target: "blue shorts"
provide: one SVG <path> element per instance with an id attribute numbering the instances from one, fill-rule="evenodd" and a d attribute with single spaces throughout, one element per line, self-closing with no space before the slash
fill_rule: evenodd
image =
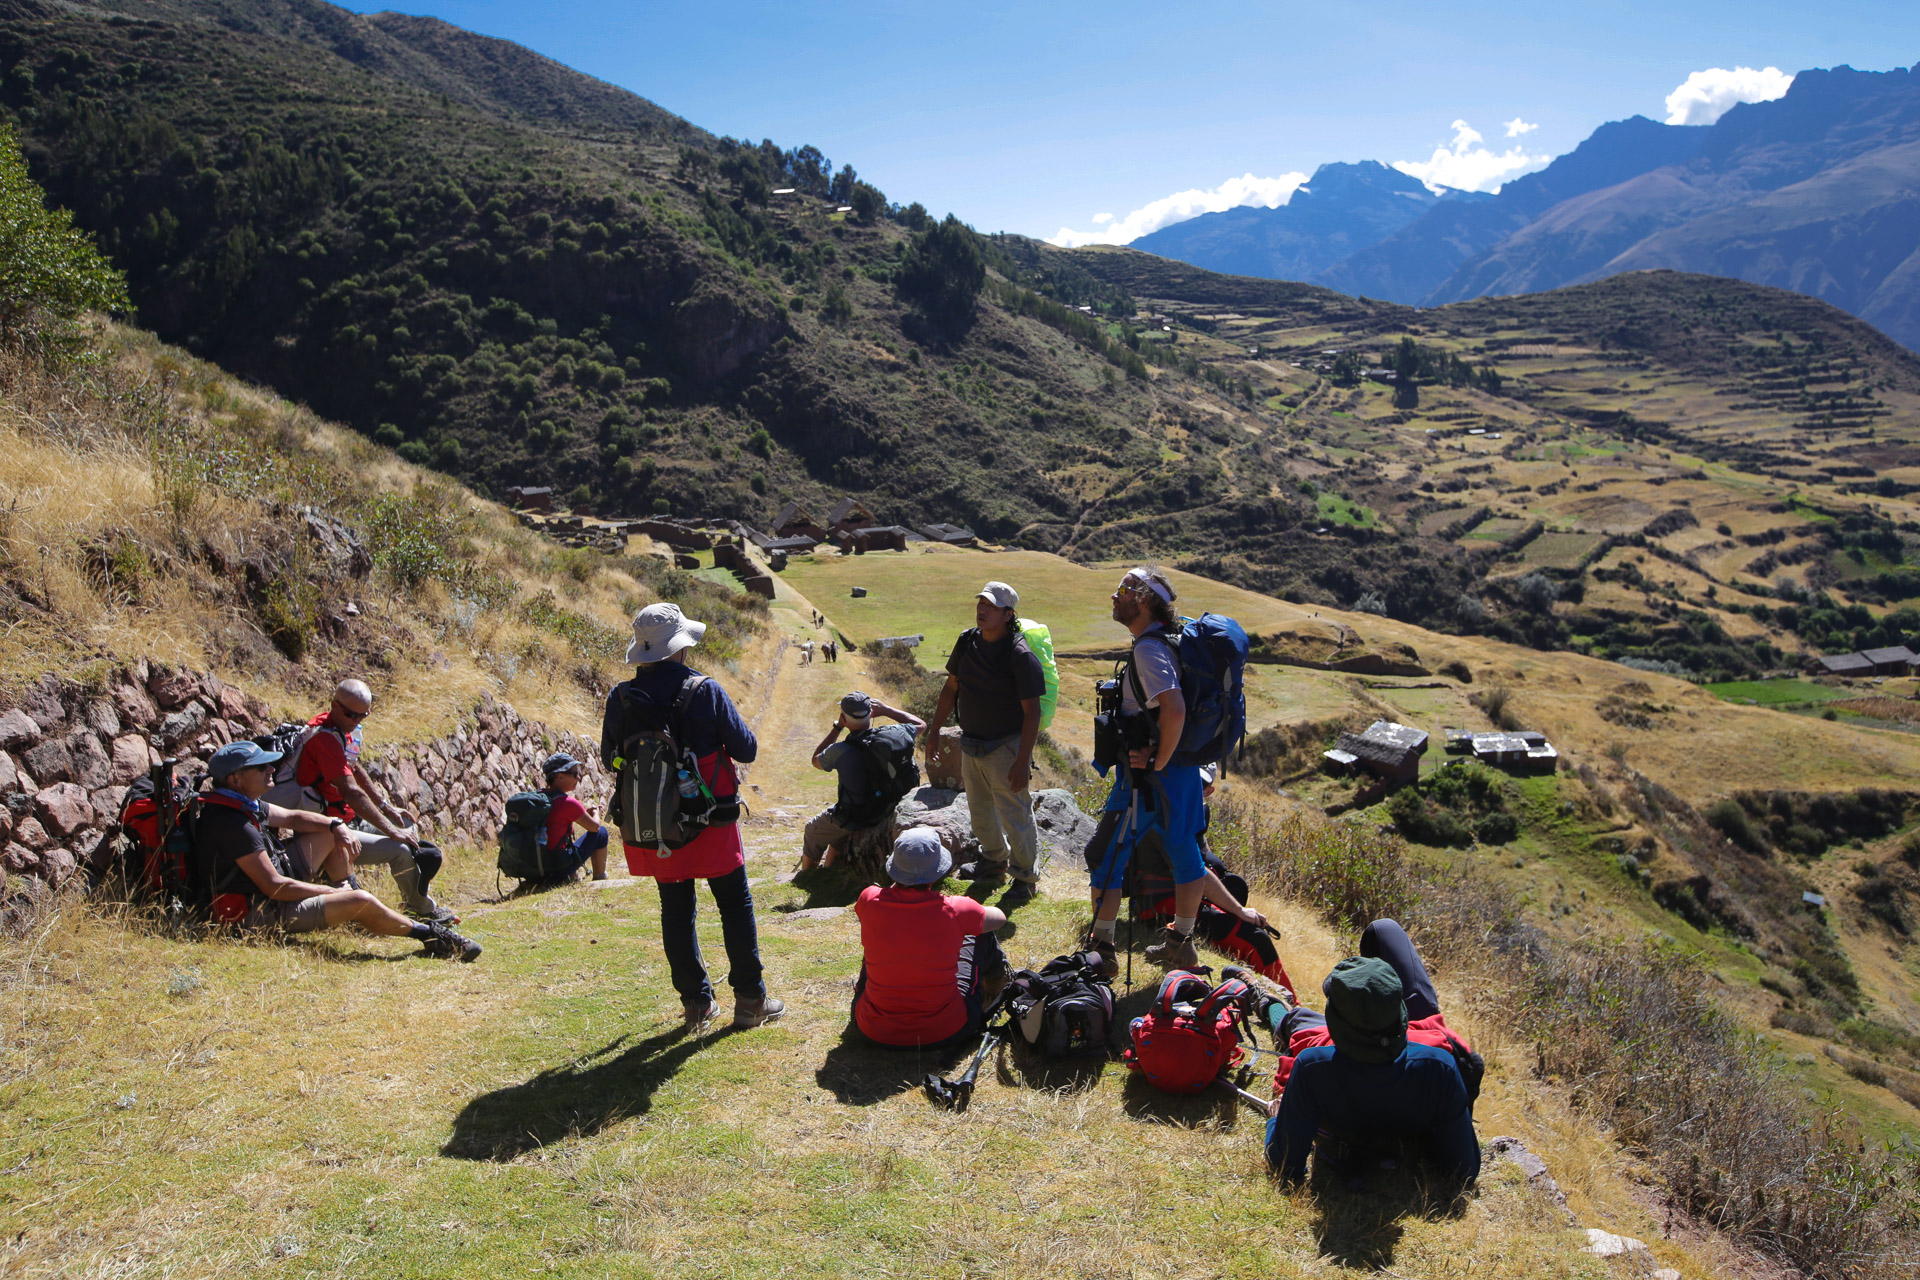
<path id="1" fill-rule="evenodd" d="M 1135 801 L 1131 769 L 1119 769 L 1103 811 L 1107 815 L 1116 815 L 1104 854 L 1096 863 L 1090 856 L 1090 883 L 1096 891 L 1123 884 L 1135 843 L 1147 828 L 1158 832 L 1163 842 L 1176 884 L 1182 885 L 1205 878 L 1206 870 L 1198 840 L 1205 825 L 1204 790 L 1198 766 L 1172 766 L 1152 774 L 1152 813 L 1147 812 L 1143 796 L 1137 818 L 1140 829 L 1126 833 L 1126 812 Z M 1102 828 L 1109 828 L 1109 821 L 1103 818 Z"/>

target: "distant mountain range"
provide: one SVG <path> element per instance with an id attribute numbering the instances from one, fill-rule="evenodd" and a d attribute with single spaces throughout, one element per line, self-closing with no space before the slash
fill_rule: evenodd
<path id="1" fill-rule="evenodd" d="M 1605 125 L 1542 171 L 1510 182 L 1494 196 L 1433 195 L 1411 179 L 1375 162 L 1323 166 L 1287 206 L 1211 213 L 1140 238 L 1132 247 L 1217 271 L 1307 281 L 1351 294 L 1428 306 L 1486 296 L 1537 292 L 1633 270 L 1667 268 L 1732 277 L 1813 294 L 1876 325 L 1909 348 L 1920 350 L 1920 70 L 1873 73 L 1841 68 L 1802 71 L 1783 99 L 1735 107 L 1712 126 L 1668 126 L 1638 116 Z"/>

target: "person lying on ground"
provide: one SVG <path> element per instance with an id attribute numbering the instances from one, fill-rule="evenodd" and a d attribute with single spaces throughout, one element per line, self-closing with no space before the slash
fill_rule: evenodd
<path id="1" fill-rule="evenodd" d="M 605 707 L 600 748 L 603 766 L 617 770 L 623 748 L 642 732 L 670 731 L 676 744 L 694 755 L 700 780 L 718 802 L 737 804 L 740 784 L 734 762 L 750 763 L 757 758 L 757 739 L 717 680 L 691 670 L 686 657 L 707 630 L 704 623 L 685 618 L 678 606 L 662 601 L 637 612 L 626 658 L 637 666 L 633 679 L 613 687 Z M 697 935 L 695 881 L 705 879 L 718 909 L 734 999 L 733 1026 L 748 1029 L 780 1017 L 785 1003 L 767 994 L 738 820 L 708 826 L 684 846 L 666 852 L 622 841 L 630 874 L 656 878 L 661 906 L 662 943 L 689 1033 L 703 1030 L 718 1008 Z"/>
<path id="2" fill-rule="evenodd" d="M 1410 939 L 1395 920 L 1373 921 L 1361 935 L 1361 956 L 1342 960 L 1323 983 L 1324 1015 L 1271 998 L 1260 1000 L 1254 1017 L 1270 1027 L 1284 1050 L 1274 1081 L 1276 1095 L 1267 1132 L 1266 1159 L 1285 1182 L 1304 1178 L 1310 1152 L 1349 1180 L 1358 1174 L 1359 1152 L 1403 1140 L 1415 1140 L 1438 1169 L 1465 1184 L 1478 1176 L 1481 1154 L 1471 1115 L 1481 1064 L 1466 1042 L 1445 1025 L 1432 982 Z M 1461 1064 L 1474 1076 L 1470 1087 Z"/>
<path id="3" fill-rule="evenodd" d="M 836 722 L 811 755 L 814 768 L 838 774 L 837 802 L 808 822 L 803 834 L 803 849 L 796 871 L 803 872 L 833 864 L 848 838 L 889 818 L 899 797 L 889 779 L 875 776 L 877 759 L 912 760 L 914 739 L 926 728 L 925 720 L 856 690 L 842 697 Z M 876 715 L 898 722 L 892 726 L 873 726 Z"/>
<path id="4" fill-rule="evenodd" d="M 982 1029 L 985 1008 L 1006 984 L 1009 968 L 994 932 L 1006 922 L 1006 913 L 967 897 L 943 894 L 938 886 L 952 866 L 951 855 L 932 828 L 912 827 L 898 835 L 886 866 L 892 887 L 868 886 L 853 905 L 860 922 L 863 961 L 852 1007 L 853 1026 L 868 1040 L 891 1047 L 944 1048 L 972 1038 Z"/>
<path id="5" fill-rule="evenodd" d="M 1014 882 L 999 905 L 1009 910 L 1030 900 L 1037 890 L 1039 842 L 1029 787 L 1032 756 L 1040 726 L 1040 700 L 1045 691 L 1044 671 L 1021 629 L 1016 611 L 1019 597 L 1012 585 L 989 581 L 975 597 L 976 626 L 960 634 L 946 663 L 947 677 L 931 719 L 924 744 L 930 776 L 940 747 L 940 730 L 956 711 L 961 734 L 962 780 L 968 802 L 971 830 L 981 846 L 980 857 L 958 869 L 957 878 L 991 885 L 1013 878 Z"/>
<path id="6" fill-rule="evenodd" d="M 305 878 L 314 874 L 299 854 L 284 851 L 272 831 L 284 828 L 325 840 L 343 864 L 351 864 L 362 838 L 339 817 L 286 809 L 263 801 L 282 755 L 241 739 L 217 750 L 208 765 L 215 788 L 201 799 L 192 834 L 210 869 L 213 919 L 250 928 L 276 927 L 287 933 L 303 933 L 353 923 L 376 935 L 415 938 L 428 956 L 470 962 L 482 954 L 480 944 L 462 936 L 443 923 L 409 920 L 363 890 L 322 885 Z"/>
<path id="7" fill-rule="evenodd" d="M 1261 912 L 1247 905 L 1250 895 L 1245 879 L 1231 872 L 1224 861 L 1213 853 L 1206 838 L 1210 822 L 1210 807 L 1203 805 L 1199 847 L 1207 871 L 1194 934 L 1243 962 L 1254 971 L 1292 991 L 1294 986 L 1278 955 L 1273 928 Z M 1141 837 L 1129 867 L 1128 893 L 1136 904 L 1134 919 L 1150 921 L 1171 919 L 1175 911 L 1175 882 L 1160 834 L 1151 829 Z M 1200 766 L 1203 800 L 1210 800 L 1219 784 L 1218 765 Z"/>
<path id="8" fill-rule="evenodd" d="M 305 835 L 295 839 L 312 870 L 336 883 L 359 887 L 352 874 L 358 866 L 386 865 L 401 896 L 405 914 L 427 922 L 457 923 L 458 915 L 429 897 L 427 887 L 444 862 L 440 848 L 419 838 L 416 814 L 402 806 L 388 806 L 379 800 L 360 761 L 363 723 L 371 713 L 374 697 L 366 682 L 349 678 L 338 685 L 328 710 L 314 717 L 294 743 L 292 770 L 283 767 L 271 798 L 280 807 L 318 812 L 341 819 L 362 838 L 352 866 L 331 857 L 324 837 Z"/>
<path id="9" fill-rule="evenodd" d="M 546 864 L 559 868 L 549 882 L 562 883 L 572 880 L 579 869 L 591 862 L 593 881 L 607 880 L 607 849 L 611 834 L 573 794 L 580 784 L 583 765 L 565 752 L 556 752 L 543 763 L 544 791 L 551 802 L 545 835 Z M 570 834 L 576 826 L 581 833 L 577 838 Z"/>

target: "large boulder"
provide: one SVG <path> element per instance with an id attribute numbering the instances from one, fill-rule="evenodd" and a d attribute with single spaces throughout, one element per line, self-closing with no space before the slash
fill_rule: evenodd
<path id="1" fill-rule="evenodd" d="M 43 828 L 58 838 L 68 838 L 86 827 L 94 820 L 91 798 L 85 789 L 73 783 L 64 781 L 40 790 L 34 797 L 34 813 Z"/>
<path id="2" fill-rule="evenodd" d="M 24 711 L 16 708 L 0 714 L 0 748 L 15 749 L 35 742 L 41 735 L 41 729 L 37 722 Z"/>
<path id="3" fill-rule="evenodd" d="M 1034 811 L 1040 846 L 1040 862 L 1043 867 L 1056 857 L 1063 856 L 1077 866 L 1097 826 L 1097 818 L 1080 810 L 1070 792 L 1059 787 L 1042 791 L 1034 795 Z"/>

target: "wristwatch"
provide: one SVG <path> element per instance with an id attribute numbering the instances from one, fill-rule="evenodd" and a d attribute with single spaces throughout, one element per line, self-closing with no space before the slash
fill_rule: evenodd
<path id="1" fill-rule="evenodd" d="M 347 825 L 344 820 L 334 817 L 328 825 L 328 830 L 333 831 L 344 829 Z"/>

